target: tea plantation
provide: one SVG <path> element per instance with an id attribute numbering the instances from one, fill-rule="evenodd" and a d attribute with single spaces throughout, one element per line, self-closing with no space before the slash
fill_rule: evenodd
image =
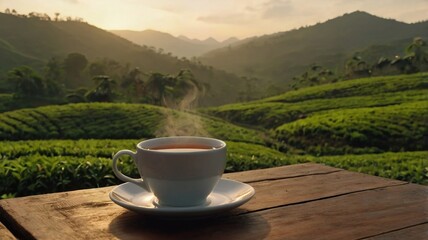
<path id="1" fill-rule="evenodd" d="M 275 129 L 277 138 L 293 146 L 313 154 L 336 154 L 399 151 L 419 151 L 428 149 L 428 143 L 427 139 L 428 133 L 428 101 L 417 101 L 413 102 L 381 107 L 348 109 L 334 110 L 320 112 L 304 119 L 285 124 Z"/>
<path id="2" fill-rule="evenodd" d="M 226 172 L 240 171 L 306 162 L 316 162 L 354 171 L 428 185 L 428 74 L 420 74 L 359 79 L 301 89 L 277 96 L 252 102 L 201 109 L 197 112 L 179 111 L 143 104 L 105 103 L 86 103 L 63 105 L 55 105 L 4 112 L 0 114 L 0 194 L 2 198 L 85 188 L 107 186 L 121 183 L 112 175 L 111 156 L 120 149 L 135 149 L 135 145 L 141 140 L 154 137 L 176 135 L 190 135 L 209 136 L 226 140 L 228 144 L 228 159 Z M 121 164 L 125 173 L 136 177 L 137 173 L 130 159 L 124 158 Z"/>
<path id="3" fill-rule="evenodd" d="M 87 140 L 37 140 L 15 141 L 3 141 L 0 147 L 1 154 L 0 159 L 0 193 L 5 197 L 44 193 L 85 188 L 107 186 L 121 183 L 113 175 L 111 168 L 111 159 L 114 153 L 122 149 L 128 149 L 135 150 L 137 143 L 143 139 L 107 140 L 89 139 Z M 285 164 L 287 160 L 283 153 L 260 145 L 238 142 L 227 142 L 228 148 L 228 162 L 226 172 L 260 168 Z M 138 173 L 131 160 L 124 157 L 121 166 L 124 173 L 136 177 Z"/>
<path id="4" fill-rule="evenodd" d="M 50 106 L 12 111 L 0 114 L 0 140 L 58 139 L 134 139 L 155 137 L 163 134 L 172 135 L 180 133 L 192 135 L 198 135 L 202 134 L 225 139 L 263 144 L 263 133 L 255 130 L 248 129 L 231 124 L 223 120 L 210 117 L 201 117 L 192 113 L 182 112 L 144 104 L 100 103 L 82 103 L 57 106 Z"/>
<path id="5" fill-rule="evenodd" d="M 0 161 L 0 192 L 3 198 L 86 188 L 107 186 L 122 183 L 112 175 L 111 164 L 111 156 L 120 149 L 135 149 L 135 145 L 142 139 L 104 140 L 88 139 L 86 140 L 37 140 L 15 141 L 3 141 L 0 147 L 1 156 Z M 318 157 L 307 155 L 289 155 L 260 145 L 227 141 L 228 151 L 226 172 L 240 171 L 292 164 L 307 162 L 322 163 L 341 168 L 407 181 L 424 184 L 428 184 L 427 171 L 424 161 L 428 156 L 428 152 L 409 152 L 374 154 Z M 122 171 L 130 176 L 137 177 L 138 173 L 131 160 L 124 158 L 121 164 Z"/>
<path id="6" fill-rule="evenodd" d="M 426 184 L 428 177 L 428 72 L 419 74 L 379 77 L 350 80 L 292 91 L 273 97 L 246 103 L 232 104 L 199 110 L 203 113 L 219 117 L 239 125 L 261 129 L 265 129 L 277 143 L 280 150 L 306 156 L 311 155 L 310 161 L 321 162 L 346 169 L 355 170 L 367 173 L 401 179 L 398 175 L 403 176 L 415 176 L 405 179 Z M 371 159 L 376 159 L 377 164 L 370 165 Z M 393 163 L 396 167 L 388 167 Z"/>
<path id="7" fill-rule="evenodd" d="M 232 104 L 205 109 L 201 109 L 201 112 L 219 117 L 238 124 L 254 125 L 268 129 L 277 127 L 285 123 L 294 121 L 320 111 L 336 109 L 362 108 L 369 107 L 378 107 L 417 101 L 428 101 L 428 73 L 421 74 L 406 75 L 358 79 L 323 85 L 315 87 L 310 87 L 288 92 L 282 95 L 246 103 Z"/>
<path id="8" fill-rule="evenodd" d="M 247 103 L 226 105 L 214 108 L 203 109 L 199 110 L 204 113 L 213 115 L 241 125 L 266 129 L 276 141 L 286 144 L 290 148 L 302 150 L 301 152 L 316 155 L 332 155 L 356 153 L 373 153 L 407 151 L 421 151 L 428 150 L 428 73 L 359 79 L 329 84 L 292 91 L 278 96 Z"/>

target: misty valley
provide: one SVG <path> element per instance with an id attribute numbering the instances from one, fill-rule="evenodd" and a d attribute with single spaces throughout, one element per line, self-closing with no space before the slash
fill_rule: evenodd
<path id="1" fill-rule="evenodd" d="M 140 140 L 166 136 L 203 136 L 216 138 L 226 141 L 228 147 L 225 173 L 311 162 L 423 185 L 428 183 L 428 20 L 409 24 L 357 11 L 312 25 L 281 32 L 242 39 L 231 37 L 223 41 L 212 39 L 200 40 L 153 30 L 137 31 L 124 30 L 106 31 L 78 18 L 51 17 L 42 13 L 21 14 L 7 9 L 0 18 L 0 198 L 10 198 L 38 194 L 116 185 L 122 182 L 113 175 L 111 168 L 113 154 L 122 149 L 133 149 Z M 120 163 L 123 174 L 138 178 L 139 172 L 128 157 Z"/>

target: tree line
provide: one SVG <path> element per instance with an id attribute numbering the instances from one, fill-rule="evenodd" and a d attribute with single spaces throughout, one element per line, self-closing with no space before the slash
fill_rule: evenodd
<path id="1" fill-rule="evenodd" d="M 70 53 L 63 59 L 55 57 L 51 58 L 46 64 L 42 74 L 27 66 L 23 66 L 17 67 L 8 72 L 6 79 L 8 83 L 9 90 L 13 95 L 13 99 L 26 100 L 37 98 L 42 98 L 56 100 L 62 100 L 69 103 L 86 102 L 129 102 L 146 103 L 174 108 L 189 94 L 194 94 L 198 95 L 204 92 L 205 86 L 198 82 L 191 71 L 187 69 L 183 69 L 175 74 L 167 74 L 156 72 L 151 72 L 147 73 L 142 71 L 137 67 L 132 68 L 129 64 L 124 65 L 114 60 L 105 58 L 97 61 L 89 62 L 85 55 L 78 53 Z"/>
<path id="2" fill-rule="evenodd" d="M 403 56 L 397 55 L 392 58 L 388 58 L 383 56 L 379 57 L 378 61 L 374 63 L 370 63 L 364 60 L 360 53 L 356 53 L 344 63 L 344 66 L 341 72 L 337 72 L 317 64 L 312 64 L 303 74 L 293 77 L 293 82 L 291 86 L 294 90 L 306 86 L 313 86 L 328 83 L 336 82 L 340 80 L 345 80 L 366 77 L 402 74 L 410 74 L 420 72 L 428 71 L 428 57 L 427 42 L 420 37 L 416 37 L 404 50 Z"/>
<path id="3" fill-rule="evenodd" d="M 13 15 L 18 17 L 36 19 L 44 21 L 67 21 L 84 22 L 83 18 L 78 17 L 64 16 L 66 17 L 59 16 L 62 15 L 58 12 L 53 13 L 56 16 L 52 17 L 48 15 L 50 14 L 44 13 L 34 12 L 34 11 L 27 14 L 20 14 L 14 9 L 6 8 L 4 12 L 6 14 L 8 14 Z"/>

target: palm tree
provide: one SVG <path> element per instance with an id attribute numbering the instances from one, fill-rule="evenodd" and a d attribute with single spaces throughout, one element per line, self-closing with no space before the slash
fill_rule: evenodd
<path id="1" fill-rule="evenodd" d="M 371 75 L 371 70 L 369 66 L 362 58 L 362 57 L 357 54 L 355 54 L 352 58 L 347 61 L 345 67 L 345 74 L 349 80 L 351 78 L 366 77 Z"/>
<path id="2" fill-rule="evenodd" d="M 145 84 L 145 91 L 150 103 L 157 105 L 166 106 L 166 107 L 183 109 L 184 108 L 188 108 L 195 103 L 201 93 L 204 94 L 204 88 L 196 80 L 190 70 L 185 69 L 180 71 L 175 75 L 166 75 L 159 73 L 152 73 L 148 80 Z"/>
<path id="3" fill-rule="evenodd" d="M 418 37 L 415 37 L 412 42 L 405 50 L 406 55 L 405 58 L 408 58 L 415 67 L 417 71 L 422 71 L 423 65 L 427 63 L 428 63 L 428 53 L 427 53 L 424 48 L 428 45 L 427 44 L 422 38 Z"/>
<path id="4" fill-rule="evenodd" d="M 113 99 L 115 95 L 113 91 L 114 86 L 115 88 L 116 82 L 106 75 L 95 76 L 93 79 L 96 82 L 97 86 L 86 94 L 86 98 L 90 101 L 109 102 L 113 101 Z"/>
<path id="5" fill-rule="evenodd" d="M 134 68 L 134 69 L 128 72 L 123 78 L 121 83 L 121 87 L 124 89 L 133 90 L 133 94 L 135 98 L 139 99 L 142 97 L 143 91 L 143 84 L 142 76 L 145 74 L 138 69 L 140 68 Z"/>
<path id="6" fill-rule="evenodd" d="M 14 69 L 8 73 L 8 81 L 11 82 L 15 89 L 15 97 L 23 97 L 23 98 L 36 96 L 40 96 L 44 95 L 44 86 L 43 79 L 32 69 L 23 65 L 22 67 L 18 67 Z"/>
<path id="7" fill-rule="evenodd" d="M 417 72 L 418 70 L 413 63 L 412 56 L 408 56 L 401 58 L 400 56 L 396 56 L 394 60 L 392 61 L 391 62 L 391 66 L 393 66 L 397 68 L 400 73 L 403 73 L 408 74 Z"/>
<path id="8" fill-rule="evenodd" d="M 173 100 L 175 101 L 176 105 L 179 109 L 188 109 L 194 106 L 201 95 L 205 94 L 204 88 L 196 79 L 191 71 L 187 69 L 181 69 L 175 77 L 174 97 Z"/>
<path id="9" fill-rule="evenodd" d="M 150 75 L 147 81 L 144 86 L 145 91 L 147 96 L 149 99 L 149 103 L 151 103 L 155 105 L 164 105 L 165 101 L 164 101 L 167 90 L 167 76 L 164 75 L 160 73 L 155 72 Z"/>

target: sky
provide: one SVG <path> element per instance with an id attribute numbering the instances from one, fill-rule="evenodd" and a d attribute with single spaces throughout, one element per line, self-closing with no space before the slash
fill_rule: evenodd
<path id="1" fill-rule="evenodd" d="M 209 37 L 213 37 L 218 40 L 222 40 L 233 37 L 243 38 L 289 30 L 326 21 L 335 17 L 358 10 L 367 12 L 385 18 L 390 18 L 409 23 L 428 19 L 428 0 L 0 0 L 0 11 L 4 12 L 6 8 L 14 9 L 21 14 L 32 12 L 46 13 L 52 17 L 58 11 L 62 17 L 79 17 L 90 24 L 106 30 L 140 30 L 151 29 L 169 33 L 175 36 L 182 35 L 192 38 L 205 39 Z"/>

